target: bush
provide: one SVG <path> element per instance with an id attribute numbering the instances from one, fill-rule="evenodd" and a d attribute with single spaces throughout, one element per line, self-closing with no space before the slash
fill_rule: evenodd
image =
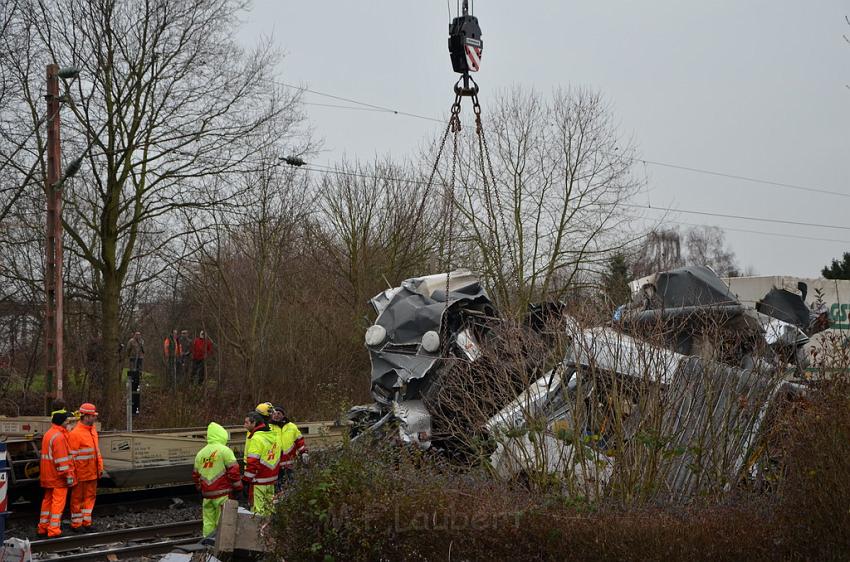
<path id="1" fill-rule="evenodd" d="M 783 420 L 788 438 L 787 443 L 784 480 L 781 484 L 782 525 L 789 529 L 792 553 L 800 553 L 808 559 L 850 559 L 850 379 L 846 372 L 821 383 L 819 390 L 804 403 L 790 412 Z"/>
<path id="2" fill-rule="evenodd" d="M 845 560 L 850 558 L 850 385 L 845 378 L 834 378 L 799 406 L 782 412 L 775 423 L 781 426 L 785 449 L 781 467 L 782 483 L 766 492 L 744 491 L 701 505 L 660 505 L 628 510 L 619 505 L 569 498 L 556 492 L 495 481 L 481 470 L 458 470 L 433 455 L 379 443 L 348 445 L 338 450 L 318 453 L 309 469 L 299 471 L 290 487 L 281 495 L 270 529 L 275 558 L 296 561 L 462 560 L 466 561 L 621 560 Z"/>

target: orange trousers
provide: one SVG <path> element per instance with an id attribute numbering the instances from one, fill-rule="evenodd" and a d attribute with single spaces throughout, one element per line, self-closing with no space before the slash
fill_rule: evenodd
<path id="1" fill-rule="evenodd" d="M 37 532 L 40 534 L 47 534 L 48 537 L 56 537 L 61 535 L 61 519 L 64 509 L 66 501 L 68 488 L 44 488 L 44 493 Z"/>
<path id="2" fill-rule="evenodd" d="M 71 524 L 72 528 L 87 527 L 92 525 L 92 514 L 96 496 L 97 484 L 97 480 L 79 481 L 71 490 L 70 510 L 71 512 Z"/>

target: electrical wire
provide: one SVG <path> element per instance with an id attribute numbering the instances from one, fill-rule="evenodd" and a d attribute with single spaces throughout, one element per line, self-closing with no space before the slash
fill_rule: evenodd
<path id="1" fill-rule="evenodd" d="M 647 164 L 714 176 L 762 184 L 814 193 L 818 193 L 850 198 L 850 193 L 844 193 L 818 188 L 808 187 L 799 185 L 773 181 L 704 169 L 691 167 L 668 163 L 637 158 L 633 159 Z"/>
<path id="2" fill-rule="evenodd" d="M 802 235 L 789 234 L 737 228 L 722 226 L 712 225 L 701 223 L 695 223 L 666 219 L 665 218 L 664 222 L 693 227 L 714 227 L 719 228 L 725 231 L 737 232 L 770 236 L 794 239 L 828 242 L 850 245 L 850 240 L 843 240 L 830 238 L 814 237 Z M 631 215 L 629 219 L 643 220 L 650 221 L 650 218 Z"/>
<path id="3" fill-rule="evenodd" d="M 779 219 L 771 219 L 760 217 L 691 210 L 687 209 L 653 206 L 625 203 L 619 203 L 624 207 L 690 214 L 740 220 L 820 228 L 850 231 L 850 227 L 844 226 Z M 307 171 L 312 171 L 318 173 L 326 173 L 369 179 L 406 182 L 413 184 L 426 185 L 426 181 L 413 179 L 371 175 L 359 172 L 352 172 L 338 169 L 325 165 L 309 163 L 298 168 Z M 433 182 L 435 186 L 447 187 L 443 183 Z M 838 240 L 822 239 L 829 241 L 842 242 Z M 761 234 L 769 234 L 762 232 L 757 232 Z"/>
<path id="4" fill-rule="evenodd" d="M 668 212 L 691 214 L 706 216 L 717 217 L 768 223 L 792 225 L 850 231 L 850 226 L 846 226 L 812 223 L 779 219 L 770 219 L 761 217 L 757 217 L 700 211 L 655 206 L 651 207 L 644 205 L 621 203 L 621 205 L 628 207 L 653 210 L 660 210 Z"/>
<path id="5" fill-rule="evenodd" d="M 369 103 L 345 97 L 318 91 L 307 87 L 297 86 L 279 81 L 273 82 L 285 87 L 298 90 L 316 95 L 350 103 L 397 115 L 405 116 L 445 124 L 445 120 L 430 117 L 412 113 L 374 104 Z"/>
<path id="6" fill-rule="evenodd" d="M 632 161 L 654 166 L 663 167 L 684 171 L 754 183 L 786 189 L 850 198 L 850 194 L 826 189 L 782 182 L 712 170 L 635 157 L 625 157 Z M 391 108 L 317 91 L 310 88 L 292 85 L 287 83 L 277 81 L 276 83 L 282 86 L 314 94 L 371 108 L 376 111 L 390 113 L 434 122 L 445 123 L 445 119 L 439 119 L 403 111 Z M 361 108 L 339 106 L 329 106 L 344 109 L 357 110 Z"/>

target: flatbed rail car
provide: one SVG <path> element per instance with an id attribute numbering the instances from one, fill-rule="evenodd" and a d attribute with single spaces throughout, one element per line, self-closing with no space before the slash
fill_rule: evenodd
<path id="1" fill-rule="evenodd" d="M 100 432 L 99 443 L 107 476 L 99 482 L 101 487 L 125 488 L 190 482 L 195 455 L 206 442 L 206 428 L 180 428 L 176 429 L 159 429 L 128 432 Z M 32 500 L 40 497 L 39 476 L 39 464 L 41 437 L 50 425 L 49 419 L 41 417 L 0 418 L 0 440 L 7 442 L 12 470 L 11 492 L 13 501 L 20 496 Z M 327 421 L 298 423 L 309 449 L 316 450 L 341 443 L 348 433 L 347 425 Z M 241 460 L 243 452 L 246 430 L 242 427 L 226 427 L 230 433 L 229 445 Z"/>

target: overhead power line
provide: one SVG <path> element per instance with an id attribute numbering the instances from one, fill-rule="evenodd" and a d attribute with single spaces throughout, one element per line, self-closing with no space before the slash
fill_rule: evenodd
<path id="1" fill-rule="evenodd" d="M 842 197 L 850 198 L 850 193 L 844 193 L 818 188 L 804 186 L 738 175 L 715 171 L 644 159 L 638 158 L 633 159 L 646 164 L 715 176 L 750 182 L 797 190 L 808 192 L 825 194 Z"/>
<path id="2" fill-rule="evenodd" d="M 752 221 L 759 222 L 811 227 L 850 231 L 850 226 L 831 225 L 827 224 L 803 222 L 780 219 L 774 219 L 766 218 L 701 211 L 654 206 L 622 203 L 622 205 L 628 207 L 662 211 L 669 212 L 690 214 Z"/>
<path id="3" fill-rule="evenodd" d="M 688 172 L 727 178 L 781 188 L 814 193 L 850 198 L 850 193 L 846 193 L 820 188 L 782 182 L 712 170 L 634 157 L 629 160 L 650 165 L 675 169 Z M 339 109 L 358 110 L 369 108 L 374 111 L 410 117 L 445 124 L 445 120 L 412 113 L 332 94 L 317 91 L 307 87 L 298 86 L 279 81 L 275 82 L 282 86 L 325 97 L 358 105 L 363 107 L 355 107 L 327 104 L 325 106 Z M 322 106 L 323 104 L 313 103 L 310 105 Z"/>
<path id="4" fill-rule="evenodd" d="M 760 222 L 841 230 L 850 231 L 850 226 L 845 226 L 815 223 L 758 217 L 692 210 L 687 209 L 653 206 L 625 203 L 620 204 L 625 207 L 662 211 L 676 213 L 681 213 Z M 369 179 L 393 181 L 400 181 L 414 184 L 427 185 L 427 181 L 410 178 L 401 178 L 386 176 L 379 176 L 357 172 L 341 170 L 324 165 L 311 163 L 301 167 L 304 171 L 309 171 Z M 443 182 L 432 182 L 434 186 L 447 187 Z M 826 241 L 843 242 L 839 240 L 825 239 L 817 239 Z M 764 232 L 752 231 L 761 234 L 770 234 Z"/>
<path id="5" fill-rule="evenodd" d="M 801 235 L 745 229 L 722 226 L 710 225 L 702 223 L 694 223 L 668 219 L 664 219 L 664 222 L 693 227 L 716 227 L 726 231 L 737 232 L 794 239 L 828 242 L 850 245 L 850 240 L 845 240 L 829 238 L 815 237 Z M 633 215 L 629 218 L 649 221 L 650 218 Z"/>
<path id="6" fill-rule="evenodd" d="M 436 122 L 443 124 L 445 120 L 403 111 L 388 107 L 369 103 L 341 96 L 318 91 L 307 87 L 294 85 L 278 81 L 276 83 L 285 87 L 298 90 L 331 99 L 335 99 L 339 101 L 343 101 L 371 109 L 403 116 Z"/>

